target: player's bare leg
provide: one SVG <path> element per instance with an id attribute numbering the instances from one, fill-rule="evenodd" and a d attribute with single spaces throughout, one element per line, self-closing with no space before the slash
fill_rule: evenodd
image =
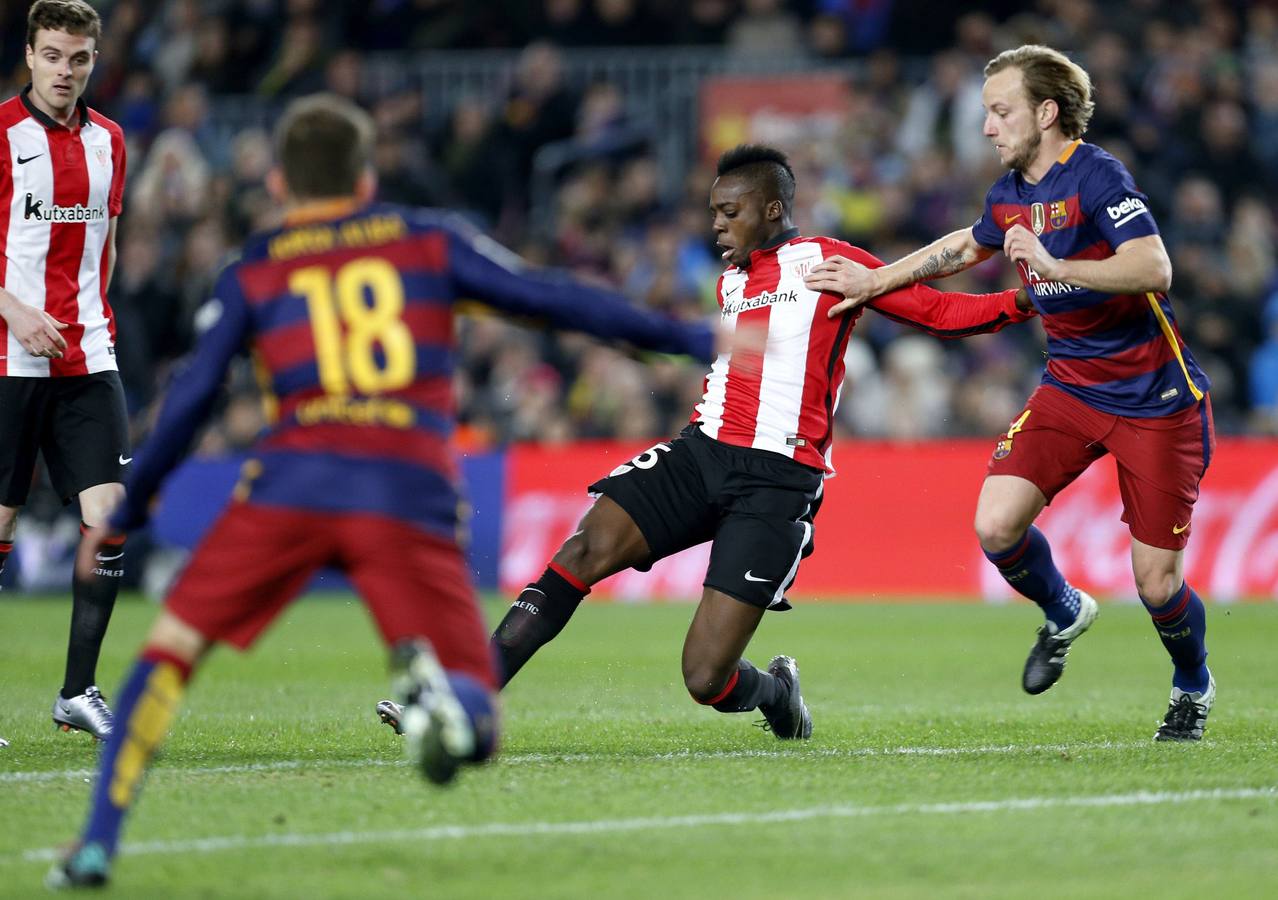
<path id="1" fill-rule="evenodd" d="M 97 550 L 95 564 L 91 574 L 74 574 L 72 584 L 73 602 L 63 685 L 52 707 L 52 719 L 63 731 L 86 730 L 100 741 L 111 737 L 115 719 L 97 685 L 96 666 L 113 610 L 123 572 L 124 536 L 113 536 Z M 88 528 L 103 526 L 124 495 L 123 484 L 113 482 L 96 485 L 79 492 L 83 534 Z"/>
<path id="2" fill-rule="evenodd" d="M 577 531 L 565 541 L 539 580 L 524 589 L 493 634 L 492 645 L 499 662 L 501 686 L 505 686 L 540 647 L 558 635 L 592 585 L 615 573 L 647 562 L 651 556 L 647 541 L 629 514 L 610 498 L 601 495 L 583 518 Z"/>
<path id="3" fill-rule="evenodd" d="M 1183 570 L 1184 551 L 1154 547 L 1133 538 L 1131 552 L 1133 572 L 1139 594 L 1173 663 L 1172 689 L 1168 710 L 1155 735 L 1156 740 L 1184 741 L 1200 739 L 1216 695 L 1215 681 L 1205 663 L 1207 652 L 1205 645 L 1205 611 L 1202 601 L 1184 579 Z"/>
<path id="4" fill-rule="evenodd" d="M 982 549 L 988 553 L 1000 554 L 1009 551 L 1022 541 L 1026 533 L 1046 505 L 1046 499 L 1040 489 L 1028 479 L 1007 475 L 991 475 L 985 479 L 978 500 L 975 518 L 975 526 Z"/>
<path id="5" fill-rule="evenodd" d="M 1023 671 L 1023 689 L 1035 695 L 1049 689 L 1062 675 L 1070 645 L 1095 621 L 1099 609 L 1093 598 L 1070 585 L 1054 564 L 1046 537 L 1032 524 L 1047 503 L 1046 498 L 1038 486 L 1026 479 L 1010 475 L 991 475 L 985 479 L 977 505 L 975 527 L 982 549 L 1010 586 L 1037 604 L 1044 612 L 1047 620 L 1039 630 Z"/>
<path id="6" fill-rule="evenodd" d="M 771 730 L 781 739 L 809 738 L 812 730 L 812 721 L 800 691 L 797 666 L 791 657 L 775 656 L 766 671 L 761 671 L 742 656 L 765 612 L 763 608 L 746 603 L 717 590 L 706 588 L 688 631 L 683 650 L 682 667 L 685 684 L 694 700 L 722 712 L 747 712 L 757 708 L 762 712 Z"/>
<path id="7" fill-rule="evenodd" d="M 111 858 L 115 855 L 123 823 L 136 798 L 151 760 L 165 738 L 194 668 L 211 645 L 202 634 L 167 612 L 162 612 L 150 631 L 142 651 L 117 698 L 118 728 L 101 755 L 86 828 L 75 848 L 49 871 L 46 883 L 53 888 L 101 885 L 109 879 Z"/>

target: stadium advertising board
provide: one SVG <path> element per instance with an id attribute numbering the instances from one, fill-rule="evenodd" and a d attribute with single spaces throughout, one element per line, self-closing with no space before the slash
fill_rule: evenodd
<path id="1" fill-rule="evenodd" d="M 971 522 L 991 443 L 981 440 L 913 444 L 840 442 L 834 451 L 841 474 L 827 482 L 827 496 L 816 522 L 816 551 L 802 566 L 793 595 L 804 600 L 1011 599 L 1010 591 L 979 552 Z M 1278 441 L 1221 440 L 1195 512 L 1185 574 L 1204 596 L 1219 601 L 1278 596 Z M 587 443 L 564 448 L 516 447 L 509 452 L 500 567 L 500 587 L 512 595 L 536 577 L 591 504 L 585 485 L 646 448 L 644 444 Z M 1109 598 L 1135 600 L 1129 561 L 1129 544 L 1112 463 L 1101 461 L 1058 497 L 1039 521 L 1063 570 L 1082 587 Z M 699 597 L 709 552 L 706 544 L 660 562 L 649 573 L 625 572 L 601 584 L 592 595 L 626 601 Z"/>
<path id="2" fill-rule="evenodd" d="M 725 76 L 706 79 L 700 89 L 700 109 L 701 145 L 705 161 L 712 162 L 724 151 L 740 143 L 757 142 L 793 147 L 807 145 L 823 137 L 832 138 L 845 126 L 849 96 L 846 78 L 835 74 L 807 73 L 801 76 Z"/>

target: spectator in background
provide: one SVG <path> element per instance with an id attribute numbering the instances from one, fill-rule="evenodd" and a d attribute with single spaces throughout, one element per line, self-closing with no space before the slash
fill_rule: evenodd
<path id="1" fill-rule="evenodd" d="M 503 139 L 511 150 L 516 176 L 516 187 L 527 183 L 532 173 L 533 156 L 542 145 L 571 136 L 576 128 L 578 96 L 564 84 L 562 56 L 557 48 L 547 43 L 537 42 L 526 47 L 520 56 L 503 106 L 501 118 Z M 526 201 L 526 193 L 520 197 Z"/>
<path id="2" fill-rule="evenodd" d="M 436 154 L 450 199 L 449 204 L 468 213 L 488 230 L 497 229 L 514 194 L 514 163 L 509 147 L 499 139 L 488 103 L 476 97 L 463 97 L 453 109 L 446 132 L 441 139 Z"/>
<path id="3" fill-rule="evenodd" d="M 728 27 L 726 44 L 730 53 L 749 59 L 805 55 L 807 51 L 802 25 L 797 15 L 785 8 L 780 0 L 744 0 L 742 14 Z"/>
<path id="4" fill-rule="evenodd" d="M 1262 434 L 1278 435 L 1278 284 L 1276 284 L 1265 305 L 1263 315 L 1265 334 L 1263 342 L 1257 349 L 1251 358 L 1250 381 L 1251 402 L 1253 409 L 1253 429 Z"/>
<path id="5" fill-rule="evenodd" d="M 953 51 L 940 54 L 933 58 L 929 77 L 911 92 L 897 137 L 898 148 L 914 161 L 929 153 L 944 153 L 968 170 L 976 169 L 989 160 L 988 144 L 982 137 L 979 126 L 983 113 L 981 98 L 982 80 L 978 71 L 962 54 Z"/>
<path id="6" fill-rule="evenodd" d="M 257 92 L 267 96 L 292 97 L 324 89 L 324 48 L 321 29 L 313 18 L 303 15 L 290 19 L 286 25 L 278 50 L 257 85 Z"/>

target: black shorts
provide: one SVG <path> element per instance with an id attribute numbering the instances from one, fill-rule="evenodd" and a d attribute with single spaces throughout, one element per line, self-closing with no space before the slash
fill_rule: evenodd
<path id="1" fill-rule="evenodd" d="M 38 451 L 42 453 L 53 487 L 65 504 L 82 491 L 95 485 L 122 481 L 127 464 L 131 461 L 128 421 L 123 389 L 118 373 L 110 371 L 79 376 L 47 377 L 0 376 L 0 504 L 17 508 L 25 503 L 33 478 Z"/>
<path id="2" fill-rule="evenodd" d="M 709 540 L 714 541 L 704 586 L 724 593 L 755 606 L 781 610 L 791 608 L 783 595 L 795 580 L 800 560 L 813 552 L 813 520 L 821 502 L 824 473 L 772 452 L 728 445 L 703 435 L 698 425 L 688 425 L 677 439 L 658 444 L 589 486 L 592 493 L 609 497 L 627 512 L 646 539 L 652 556 L 643 569 L 662 558 Z"/>

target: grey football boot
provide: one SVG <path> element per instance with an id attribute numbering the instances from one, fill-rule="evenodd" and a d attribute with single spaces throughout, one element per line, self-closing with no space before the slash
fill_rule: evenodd
<path id="1" fill-rule="evenodd" d="M 403 707 L 399 704 L 392 700 L 387 699 L 378 702 L 376 706 L 376 712 L 381 722 L 392 728 L 397 735 L 404 735 L 403 729 L 400 724 L 403 716 Z"/>
<path id="2" fill-rule="evenodd" d="M 84 693 L 68 699 L 62 698 L 60 692 L 55 699 L 52 709 L 52 720 L 63 732 L 78 731 L 86 731 L 99 741 L 108 741 L 113 731 L 114 718 L 113 714 L 96 686 L 89 686 Z"/>

